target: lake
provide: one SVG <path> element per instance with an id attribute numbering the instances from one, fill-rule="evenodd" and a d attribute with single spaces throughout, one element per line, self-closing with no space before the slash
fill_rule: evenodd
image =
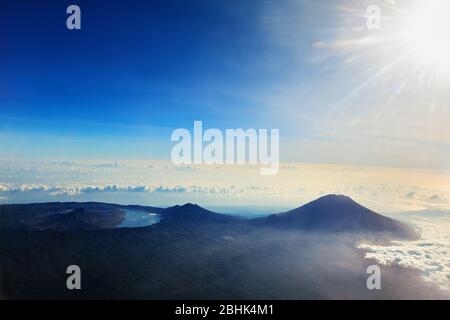
<path id="1" fill-rule="evenodd" d="M 141 227 L 148 226 L 159 222 L 160 218 L 158 214 L 154 213 L 151 213 L 143 211 L 126 209 L 121 209 L 126 212 L 125 219 L 115 228 L 122 228 Z"/>

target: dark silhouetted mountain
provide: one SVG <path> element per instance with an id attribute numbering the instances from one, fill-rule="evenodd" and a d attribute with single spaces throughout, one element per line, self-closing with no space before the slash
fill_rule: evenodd
<path id="1" fill-rule="evenodd" d="M 274 214 L 264 218 L 255 219 L 245 222 L 238 218 L 214 212 L 193 204 L 178 205 L 164 209 L 144 206 L 127 206 L 94 202 L 80 203 L 75 202 L 61 203 L 57 202 L 53 203 L 13 205 L 0 205 L 0 227 L 19 229 L 56 230 L 64 231 L 102 229 L 114 228 L 120 224 L 124 217 L 124 209 L 129 209 L 160 214 L 162 225 L 175 224 L 228 223 L 294 229 L 308 231 L 347 232 L 359 233 L 376 232 L 386 232 L 403 238 L 416 235 L 410 227 L 400 222 L 376 213 L 360 205 L 348 197 L 339 195 L 328 195 L 311 202 L 303 206 L 284 213 Z"/>
<path id="2" fill-rule="evenodd" d="M 220 214 L 210 211 L 195 204 L 189 203 L 181 206 L 177 205 L 166 209 L 161 212 L 162 223 L 201 223 L 205 222 L 210 223 L 210 222 L 223 223 L 235 221 L 237 220 L 236 218 L 222 214 Z"/>
<path id="3" fill-rule="evenodd" d="M 357 203 L 349 197 L 341 195 L 327 195 L 300 207 L 284 213 L 270 215 L 269 217 L 255 220 L 259 224 L 276 227 L 301 229 L 311 231 L 330 231 L 339 232 L 343 231 L 350 232 L 385 232 L 395 234 L 402 237 L 414 237 L 415 233 L 413 229 L 403 223 L 379 214 Z"/>
<path id="4" fill-rule="evenodd" d="M 7 205 L 0 205 L 0 228 L 27 229 L 36 229 L 40 230 L 44 229 L 63 230 L 87 230 L 105 228 L 112 228 L 121 223 L 124 216 L 123 210 L 129 209 L 152 213 L 160 213 L 163 209 L 154 207 L 133 205 L 123 205 L 94 202 L 51 202 L 49 203 L 23 204 Z"/>
<path id="5" fill-rule="evenodd" d="M 394 267 L 382 266 L 383 290 L 366 290 L 367 267 L 374 262 L 364 258 L 364 253 L 356 247 L 362 243 L 382 242 L 404 235 L 409 229 L 404 225 L 361 206 L 347 197 L 333 195 L 318 199 L 300 208 L 262 219 L 243 220 L 216 213 L 192 204 L 161 209 L 162 222 L 139 228 L 104 228 L 118 217 L 125 207 L 106 204 L 81 203 L 11 206 L 0 206 L 0 261 L 1 297 L 7 299 L 350 299 L 415 299 L 419 298 L 436 299 L 449 297 L 438 288 L 423 280 L 418 271 Z M 67 290 L 67 265 L 78 264 L 89 274 L 82 278 L 82 290 Z M 109 216 L 110 221 L 97 220 Z M 155 209 L 140 209 L 150 213 Z M 14 220 L 15 213 L 20 219 Z"/>
<path id="6" fill-rule="evenodd" d="M 70 212 L 61 214 L 54 214 L 47 216 L 40 222 L 33 227 L 42 230 L 48 229 L 64 231 L 86 230 L 90 230 L 106 228 L 113 228 L 121 223 L 126 213 L 116 208 L 102 212 L 85 210 L 85 208 L 77 208 Z"/>

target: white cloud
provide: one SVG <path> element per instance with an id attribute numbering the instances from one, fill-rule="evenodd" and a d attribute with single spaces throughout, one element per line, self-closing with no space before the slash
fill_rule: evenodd
<path id="1" fill-rule="evenodd" d="M 360 166 L 345 166 L 341 165 L 284 163 L 281 167 L 278 175 L 271 177 L 259 176 L 259 167 L 251 166 L 201 166 L 193 165 L 186 167 L 176 166 L 167 161 L 105 161 L 59 160 L 57 161 L 0 161 L 0 196 L 6 197 L 13 202 L 86 200 L 93 201 L 124 201 L 129 202 L 137 200 L 141 203 L 157 204 L 162 197 L 169 206 L 175 202 L 191 202 L 193 196 L 199 204 L 220 205 L 228 204 L 239 205 L 268 205 L 296 207 L 325 194 L 332 193 L 345 194 L 375 211 L 386 212 L 449 207 L 450 185 L 444 182 L 450 179 L 450 173 L 421 170 L 414 170 Z M 168 197 L 177 197 L 174 201 Z"/>
<path id="2" fill-rule="evenodd" d="M 404 241 L 393 241 L 391 246 L 381 246 L 366 244 L 362 244 L 358 247 L 366 251 L 365 258 L 376 260 L 379 264 L 391 266 L 392 265 L 420 270 L 424 278 L 437 284 L 444 289 L 450 290 L 450 217 L 446 215 L 426 217 L 428 213 L 423 213 L 421 217 L 415 216 L 411 221 L 421 228 L 422 232 L 421 240 L 408 242 Z M 428 215 L 431 216 L 431 211 Z"/>
<path id="3" fill-rule="evenodd" d="M 442 199 L 439 195 L 433 194 L 433 195 L 427 198 L 426 201 L 430 203 L 434 203 L 439 204 L 446 203 L 447 201 L 447 199 Z"/>

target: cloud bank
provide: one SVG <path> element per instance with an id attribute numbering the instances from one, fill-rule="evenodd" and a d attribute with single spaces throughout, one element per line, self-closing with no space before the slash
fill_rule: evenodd
<path id="1" fill-rule="evenodd" d="M 423 278 L 438 284 L 442 289 L 450 290 L 450 213 L 443 215 L 437 216 L 432 213 L 423 212 L 420 218 L 416 216 L 409 220 L 422 229 L 422 235 L 421 240 L 410 242 L 393 241 L 391 246 L 378 246 L 367 244 L 361 244 L 359 248 L 366 251 L 365 257 L 368 259 L 375 259 L 380 265 L 396 266 L 415 269 L 421 271 Z M 427 217 L 432 215 L 434 217 Z"/>
<path id="2" fill-rule="evenodd" d="M 56 201 L 107 201 L 129 203 L 136 201 L 140 204 L 161 205 L 196 201 L 201 204 L 216 205 L 265 205 L 295 207 L 328 193 L 346 194 L 371 209 L 382 212 L 392 212 L 436 208 L 449 210 L 450 188 L 450 174 L 445 172 L 360 166 L 349 166 L 325 164 L 282 164 L 278 175 L 271 177 L 264 177 L 259 174 L 259 167 L 249 166 L 211 166 L 203 165 L 177 166 L 167 161 L 86 161 L 53 160 L 49 161 L 0 161 L 0 203 L 9 203 Z"/>

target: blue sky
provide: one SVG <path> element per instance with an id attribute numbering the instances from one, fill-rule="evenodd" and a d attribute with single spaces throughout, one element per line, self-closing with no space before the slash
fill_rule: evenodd
<path id="1" fill-rule="evenodd" d="M 110 140 L 129 139 L 130 153 L 142 148 L 144 141 L 151 141 L 148 145 L 154 152 L 135 153 L 135 157 L 166 157 L 169 146 L 161 147 L 173 129 L 179 127 L 191 127 L 194 120 L 199 119 L 211 126 L 223 128 L 248 127 L 281 127 L 285 121 L 272 117 L 260 95 L 287 81 L 295 62 L 296 77 L 310 80 L 314 70 L 306 63 L 299 63 L 285 46 L 275 43 L 263 20 L 270 2 L 250 1 L 216 1 L 213 6 L 210 1 L 128 1 L 126 5 L 113 1 L 78 1 L 82 14 L 82 31 L 70 31 L 65 28 L 66 10 L 69 1 L 7 1 L 2 4 L 0 16 L 3 37 L 0 58 L 1 75 L 0 108 L 1 130 L 4 137 L 15 137 L 15 142 L 1 140 L 5 147 L 30 156 L 39 155 L 33 149 L 37 146 L 56 156 L 85 156 L 95 150 L 98 156 L 121 157 L 120 151 L 111 146 L 98 148 L 99 144 L 114 145 Z M 310 49 L 311 39 L 305 39 L 305 55 Z M 83 147 L 78 146 L 76 141 L 83 141 Z"/>
<path id="2" fill-rule="evenodd" d="M 403 16 L 389 16 L 391 24 L 379 31 L 366 30 L 366 9 L 373 1 L 340 0 L 336 1 L 287 0 L 279 1 L 103 1 L 76 1 L 82 12 L 82 30 L 70 32 L 65 26 L 68 1 L 5 1 L 0 6 L 0 146 L 3 158 L 111 159 L 168 159 L 172 145 L 169 138 L 172 131 L 180 127 L 192 128 L 193 120 L 203 120 L 205 127 L 230 128 L 279 128 L 281 133 L 281 161 L 352 164 L 449 169 L 449 130 L 446 121 L 449 115 L 449 94 L 445 87 L 447 75 L 434 84 L 437 75 L 429 67 L 416 65 L 410 61 L 395 61 L 409 47 L 391 36 L 398 31 L 396 22 L 404 20 Z M 380 7 L 390 15 L 395 11 L 387 1 L 377 0 Z M 420 79 L 430 79 L 429 87 L 413 85 Z M 397 1 L 398 9 L 414 2 Z"/>
<path id="3" fill-rule="evenodd" d="M 68 125 L 57 121 L 166 127 L 191 124 L 192 120 L 199 117 L 206 120 L 215 119 L 217 123 L 238 117 L 232 115 L 233 111 L 255 108 L 253 101 L 240 95 L 242 90 L 260 90 L 282 76 L 289 67 L 286 55 L 268 42 L 258 22 L 259 5 L 237 1 L 218 2 L 213 5 L 208 1 L 130 1 L 125 5 L 112 1 L 77 1 L 82 10 L 82 31 L 68 31 L 65 27 L 65 9 L 69 2 L 41 1 L 6 1 L 1 13 L 3 41 L 1 55 L 1 82 L 3 87 L 1 116 L 5 118 L 33 120 L 55 120 L 51 129 L 64 132 Z M 216 114 L 228 108 L 229 117 L 219 121 Z M 272 60 L 277 56 L 278 66 L 264 66 L 265 62 Z M 26 123 L 30 130 L 45 129 Z"/>

